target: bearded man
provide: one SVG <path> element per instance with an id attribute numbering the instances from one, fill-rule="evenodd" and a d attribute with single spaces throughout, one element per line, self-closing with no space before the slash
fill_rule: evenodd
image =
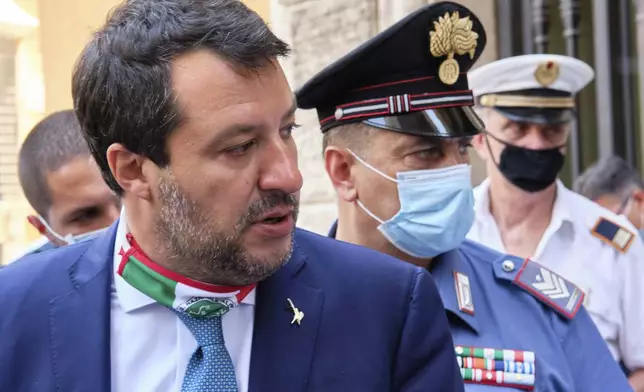
<path id="1" fill-rule="evenodd" d="M 373 251 L 295 229 L 302 178 L 297 163 L 297 150 L 292 136 L 297 106 L 290 87 L 277 59 L 287 54 L 289 47 L 272 33 L 258 15 L 236 0 L 128 0 L 119 6 L 82 52 L 73 75 L 73 99 L 84 136 L 108 186 L 124 200 L 119 221 L 95 239 L 28 257 L 0 271 L 0 391 L 187 392 L 272 391 L 463 391 L 463 386 L 446 317 L 437 289 L 428 272 Z"/>

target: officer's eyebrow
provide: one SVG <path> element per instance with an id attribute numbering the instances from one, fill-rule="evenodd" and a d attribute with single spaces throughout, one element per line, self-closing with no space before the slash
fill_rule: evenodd
<path id="1" fill-rule="evenodd" d="M 401 134 L 390 144 L 390 149 L 394 155 L 401 156 L 406 154 L 413 150 L 417 150 L 420 148 L 426 148 L 440 146 L 440 142 L 433 138 L 425 136 L 406 134 Z"/>
<path id="2" fill-rule="evenodd" d="M 441 143 L 441 138 L 435 136 L 431 136 L 427 135 L 428 136 L 416 136 L 416 141 L 414 142 L 414 146 L 429 146 L 427 147 L 439 146 L 443 143 Z"/>

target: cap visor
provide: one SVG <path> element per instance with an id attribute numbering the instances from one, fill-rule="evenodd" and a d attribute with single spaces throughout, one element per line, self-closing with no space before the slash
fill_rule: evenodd
<path id="1" fill-rule="evenodd" d="M 374 127 L 386 130 L 421 136 L 429 136 L 450 138 L 453 137 L 463 137 L 472 136 L 483 132 L 485 128 L 482 121 L 470 106 L 460 106 L 456 107 L 433 109 L 409 113 L 403 115 L 371 118 L 362 122 L 365 124 Z"/>

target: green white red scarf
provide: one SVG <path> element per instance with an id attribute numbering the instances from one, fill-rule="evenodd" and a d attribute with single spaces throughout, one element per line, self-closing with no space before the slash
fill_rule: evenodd
<path id="1" fill-rule="evenodd" d="M 187 313 L 195 317 L 213 317 L 221 315 L 240 303 L 255 288 L 256 284 L 236 287 L 230 286 L 221 286 L 209 284 L 190 279 L 167 269 L 153 262 L 141 249 L 129 232 L 126 236 L 129 247 L 125 249 L 122 247 L 119 253 L 122 257 L 117 272 L 125 281 L 138 290 L 163 305 L 175 310 Z"/>

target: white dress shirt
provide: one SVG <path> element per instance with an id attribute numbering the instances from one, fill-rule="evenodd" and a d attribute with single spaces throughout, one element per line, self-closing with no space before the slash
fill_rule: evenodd
<path id="1" fill-rule="evenodd" d="M 113 392 L 180 392 L 184 376 L 189 360 L 198 346 L 192 334 L 178 317 L 170 310 L 128 284 L 116 271 L 121 259 L 119 251 L 126 240 L 127 228 L 127 219 L 124 208 L 118 225 L 114 250 L 114 280 L 111 299 L 111 379 Z M 223 316 L 222 321 L 225 344 L 234 364 L 239 392 L 248 392 L 250 360 L 253 330 L 255 297 L 255 290 L 252 290 L 241 303 Z"/>
<path id="2" fill-rule="evenodd" d="M 556 196 L 551 220 L 540 241 L 532 259 L 573 282 L 586 293 L 585 306 L 616 360 L 623 360 L 629 369 L 644 368 L 644 245 L 636 229 L 625 217 L 619 216 L 584 197 L 568 189 L 558 179 Z M 506 253 L 499 229 L 490 211 L 489 190 L 489 178 L 474 190 L 476 219 L 467 237 L 499 251 Z M 622 253 L 594 236 L 591 230 L 601 216 L 622 226 L 637 235 L 626 252 Z"/>

